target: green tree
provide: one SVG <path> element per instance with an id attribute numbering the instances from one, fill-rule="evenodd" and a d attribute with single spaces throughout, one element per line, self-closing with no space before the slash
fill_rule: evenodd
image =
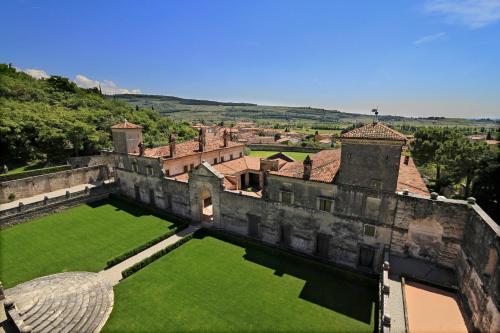
<path id="1" fill-rule="evenodd" d="M 103 96 L 99 89 L 82 89 L 66 78 L 59 76 L 38 80 L 5 64 L 0 64 L 0 162 L 10 165 L 21 164 L 36 160 L 43 160 L 49 162 L 63 162 L 67 157 L 81 154 L 90 155 L 98 153 L 101 149 L 111 146 L 110 126 L 125 119 L 143 126 L 145 143 L 150 145 L 167 144 L 169 132 L 177 132 L 179 141 L 195 137 L 196 131 L 189 124 L 176 122 L 160 116 L 157 111 L 146 109 L 134 111 L 134 107 L 110 97 Z"/>
<path id="2" fill-rule="evenodd" d="M 472 186 L 472 194 L 476 199 L 479 205 L 496 221 L 500 221 L 500 152 L 497 150 L 496 154 L 490 154 L 491 158 L 485 161 L 487 166 L 478 170 Z"/>
<path id="3" fill-rule="evenodd" d="M 448 128 L 436 127 L 422 127 L 415 131 L 414 140 L 411 146 L 412 155 L 419 165 L 427 164 L 431 164 L 435 166 L 436 170 L 436 180 L 441 179 L 441 160 L 438 151 L 442 145 L 454 132 Z"/>
<path id="4" fill-rule="evenodd" d="M 452 137 L 445 140 L 436 152 L 440 163 L 445 167 L 447 173 L 457 182 L 458 182 L 465 177 L 465 197 L 470 196 L 471 183 L 479 169 L 487 166 L 487 162 L 491 156 L 491 152 L 485 142 L 473 142 L 461 134 L 455 133 Z"/>

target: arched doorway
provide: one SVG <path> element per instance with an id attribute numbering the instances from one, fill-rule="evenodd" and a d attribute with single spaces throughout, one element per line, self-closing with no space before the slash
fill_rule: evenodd
<path id="1" fill-rule="evenodd" d="M 205 222 L 212 223 L 214 219 L 213 217 L 214 215 L 214 211 L 211 192 L 208 190 L 204 190 L 202 191 L 201 191 L 199 196 L 200 202 L 201 214 L 200 214 L 202 222 Z"/>

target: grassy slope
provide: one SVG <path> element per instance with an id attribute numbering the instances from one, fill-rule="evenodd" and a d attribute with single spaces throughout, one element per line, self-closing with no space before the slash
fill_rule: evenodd
<path id="1" fill-rule="evenodd" d="M 307 155 L 311 155 L 314 153 L 294 152 L 283 152 L 283 153 L 292 158 L 298 161 L 303 161 Z M 249 156 L 252 156 L 266 158 L 279 152 L 275 151 L 258 151 L 252 150 Z"/>
<path id="2" fill-rule="evenodd" d="M 112 199 L 77 207 L 0 231 L 0 279 L 7 288 L 36 277 L 59 272 L 80 270 L 85 271 L 98 271 L 104 268 L 106 261 L 153 238 L 167 231 L 173 224 L 134 206 L 130 206 L 123 202 Z"/>
<path id="3" fill-rule="evenodd" d="M 128 278 L 115 287 L 115 306 L 103 332 L 122 332 L 124 328 L 136 332 L 168 332 L 201 331 L 207 332 L 278 331 L 286 332 L 297 331 L 338 331 L 373 332 L 374 301 L 377 287 L 366 287 L 337 275 L 323 266 L 295 256 L 272 253 L 268 248 L 260 246 L 245 248 L 208 236 L 202 239 L 194 239 Z"/>

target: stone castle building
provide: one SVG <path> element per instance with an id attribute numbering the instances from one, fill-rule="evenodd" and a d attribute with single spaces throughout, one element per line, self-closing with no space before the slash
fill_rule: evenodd
<path id="1" fill-rule="evenodd" d="M 388 255 L 394 268 L 402 274 L 429 280 L 430 272 L 448 275 L 459 293 L 460 303 L 469 326 L 482 331 L 499 331 L 500 273 L 498 262 L 500 251 L 500 227 L 471 198 L 467 201 L 446 199 L 429 193 L 412 159 L 402 153 L 407 139 L 404 135 L 380 123 L 369 124 L 341 135 L 342 149 L 322 151 L 298 162 L 282 154 L 266 159 L 244 156 L 245 145 L 231 141 L 228 133 L 210 133 L 201 127 L 198 139 L 180 143 L 172 135 L 168 145 L 146 150 L 142 144 L 141 127 L 130 123 L 112 126 L 114 148 L 113 159 L 114 174 L 120 193 L 210 227 L 252 238 L 272 246 L 277 246 L 312 257 L 356 270 L 378 273 Z"/>

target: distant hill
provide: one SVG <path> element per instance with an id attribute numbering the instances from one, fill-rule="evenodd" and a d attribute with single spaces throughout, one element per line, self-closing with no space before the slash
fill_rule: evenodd
<path id="1" fill-rule="evenodd" d="M 170 103 L 188 105 L 196 105 L 219 106 L 257 106 L 257 104 L 247 103 L 220 102 L 216 101 L 203 100 L 193 99 L 189 99 L 181 98 L 173 96 L 153 95 L 137 94 L 119 94 L 112 96 L 118 99 L 125 99 L 131 102 L 135 100 L 139 101 L 143 100 L 154 101 L 158 103 Z"/>
<path id="2" fill-rule="evenodd" d="M 245 120 L 251 120 L 263 122 L 298 122 L 316 126 L 327 123 L 349 124 L 372 121 L 373 116 L 363 114 L 347 113 L 336 110 L 306 107 L 272 106 L 244 103 L 224 102 L 183 98 L 171 96 L 136 94 L 111 95 L 107 98 L 126 102 L 140 108 L 154 109 L 162 115 L 175 119 L 194 122 L 203 121 L 211 122 Z M 489 119 L 481 120 L 437 117 L 415 118 L 387 115 L 382 115 L 378 117 L 383 122 L 399 125 L 403 124 L 413 126 L 432 125 L 465 126 L 495 126 L 495 121 Z"/>

